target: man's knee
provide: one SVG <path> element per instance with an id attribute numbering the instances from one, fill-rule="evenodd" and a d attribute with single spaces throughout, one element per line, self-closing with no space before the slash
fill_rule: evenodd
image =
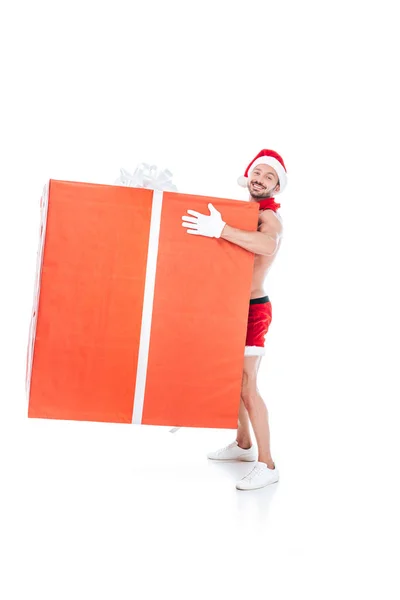
<path id="1" fill-rule="evenodd" d="M 245 407 L 248 412 L 252 410 L 257 400 L 257 388 L 255 383 L 247 382 L 246 385 L 242 385 L 241 396 L 243 403 Z"/>
<path id="2" fill-rule="evenodd" d="M 261 357 L 257 356 L 245 357 L 245 362 L 242 374 L 241 397 L 244 405 L 247 411 L 251 410 L 258 399 L 257 378 L 258 367 L 259 367 Z"/>

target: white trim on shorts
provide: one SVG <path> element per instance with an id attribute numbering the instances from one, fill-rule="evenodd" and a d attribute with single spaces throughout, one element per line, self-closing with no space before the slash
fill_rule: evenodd
<path id="1" fill-rule="evenodd" d="M 244 355 L 247 356 L 264 356 L 265 354 L 265 349 L 264 347 L 254 346 L 245 346 L 245 351 Z"/>

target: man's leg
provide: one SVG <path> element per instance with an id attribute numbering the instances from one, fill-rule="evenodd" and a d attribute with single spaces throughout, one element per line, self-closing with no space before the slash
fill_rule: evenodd
<path id="1" fill-rule="evenodd" d="M 251 447 L 252 443 L 250 429 L 250 424 L 249 417 L 242 398 L 241 397 L 240 402 L 238 418 L 238 425 L 236 441 L 241 448 L 247 449 Z"/>
<path id="2" fill-rule="evenodd" d="M 267 408 L 257 388 L 257 375 L 262 356 L 245 356 L 242 380 L 241 399 L 240 405 L 244 409 L 239 411 L 238 444 L 243 447 L 239 441 L 248 442 L 247 436 L 248 426 L 248 418 L 246 424 L 245 411 L 246 411 L 250 420 L 257 442 L 259 455 L 257 460 L 267 464 L 268 468 L 275 469 L 270 450 L 270 435 Z"/>

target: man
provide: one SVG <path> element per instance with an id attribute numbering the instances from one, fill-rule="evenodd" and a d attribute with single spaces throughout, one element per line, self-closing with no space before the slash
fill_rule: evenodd
<path id="1" fill-rule="evenodd" d="M 257 461 L 252 471 L 236 484 L 236 488 L 240 490 L 257 489 L 278 481 L 279 474 L 271 455 L 270 446 L 270 437 L 267 408 L 257 389 L 257 375 L 262 357 L 265 353 L 264 340 L 272 318 L 271 304 L 263 286 L 265 278 L 276 256 L 280 246 L 282 233 L 282 223 L 277 209 L 281 206 L 274 201 L 274 195 L 282 192 L 287 183 L 286 167 L 281 156 L 273 150 L 262 150 L 248 166 L 243 177 L 238 178 L 238 183 L 248 189 L 250 196 L 249 201 L 259 203 L 259 222 L 257 232 L 252 232 L 233 228 L 223 221 L 221 213 L 209 203 L 210 215 L 204 215 L 195 211 L 187 210 L 191 217 L 182 216 L 182 225 L 187 228 L 187 233 L 220 238 L 237 245 L 255 254 L 248 320 L 248 324 L 243 371 L 236 441 L 221 449 L 208 454 L 208 459 L 221 460 Z M 252 446 L 250 422 L 254 432 L 258 448 L 258 454 Z"/>

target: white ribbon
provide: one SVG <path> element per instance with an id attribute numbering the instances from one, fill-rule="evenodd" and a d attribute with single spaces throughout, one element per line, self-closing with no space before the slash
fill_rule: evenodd
<path id="1" fill-rule="evenodd" d="M 136 168 L 133 174 L 129 173 L 126 169 L 121 168 L 119 177 L 114 184 L 128 187 L 147 188 L 162 191 L 177 191 L 177 187 L 172 182 L 172 174 L 168 169 L 162 170 L 158 169 L 156 165 L 151 165 L 144 163 L 140 163 Z M 169 432 L 174 433 L 180 429 L 180 427 L 173 427 Z"/>
<path id="2" fill-rule="evenodd" d="M 116 185 L 120 185 L 130 187 L 146 188 L 163 191 L 177 191 L 176 187 L 172 182 L 172 173 L 167 169 L 161 170 L 155 165 L 149 165 L 145 163 L 140 163 L 136 168 L 133 174 L 129 173 L 126 169 L 121 168 L 119 177 L 115 182 Z"/>

